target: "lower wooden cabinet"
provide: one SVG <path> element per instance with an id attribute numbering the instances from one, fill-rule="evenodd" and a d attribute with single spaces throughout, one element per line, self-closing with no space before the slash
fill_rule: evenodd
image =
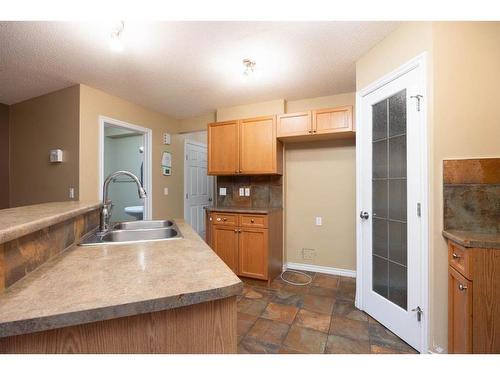
<path id="1" fill-rule="evenodd" d="M 449 266 L 449 305 L 449 333 L 448 344 L 450 353 L 472 353 L 472 283 L 455 270 L 453 267 Z"/>
<path id="2" fill-rule="evenodd" d="M 235 227 L 219 225 L 214 225 L 212 232 L 212 247 L 216 252 L 219 257 L 230 267 L 233 272 L 238 273 L 238 233 Z"/>
<path id="3" fill-rule="evenodd" d="M 212 212 L 208 217 L 207 232 L 211 231 L 207 238 L 211 238 L 209 244 L 215 252 L 238 276 L 271 281 L 282 272 L 283 232 L 282 214 L 281 210 L 264 215 L 247 213 L 241 214 L 228 213 L 222 211 Z"/>
<path id="4" fill-rule="evenodd" d="M 449 266 L 448 273 L 448 353 L 500 353 L 500 249 L 480 248 L 467 248 L 449 240 L 448 247 Z"/>

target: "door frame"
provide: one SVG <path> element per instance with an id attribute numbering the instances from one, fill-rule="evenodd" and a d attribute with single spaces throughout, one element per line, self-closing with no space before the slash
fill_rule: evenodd
<path id="1" fill-rule="evenodd" d="M 427 104 L 428 92 L 427 52 L 424 52 L 360 90 L 356 94 L 356 118 L 358 123 L 365 121 L 362 110 L 364 98 L 371 93 L 411 71 L 416 69 L 419 73 L 419 84 L 423 97 L 420 101 L 420 112 L 422 112 L 422 121 L 420 129 L 421 152 L 419 156 L 420 164 L 422 168 L 420 172 L 422 182 L 419 187 L 421 199 L 421 216 L 422 230 L 420 235 L 422 248 L 421 263 L 422 286 L 420 299 L 423 312 L 421 323 L 421 344 L 420 353 L 427 353 L 429 349 L 429 321 L 430 317 L 429 302 L 429 200 L 430 193 L 429 178 L 429 161 L 428 114 Z M 366 151 L 362 146 L 362 137 L 361 126 L 357 126 L 356 139 L 356 243 L 357 266 L 356 279 L 356 292 L 355 305 L 359 310 L 364 310 L 363 300 L 364 284 L 364 278 L 363 265 L 364 261 L 363 244 L 365 240 L 363 236 L 362 223 L 358 216 L 363 209 L 362 193 L 363 189 L 362 182 L 362 161 Z"/>
<path id="2" fill-rule="evenodd" d="M 99 118 L 99 174 L 98 185 L 99 197 L 102 202 L 103 196 L 103 184 L 105 179 L 104 175 L 104 136 L 105 124 L 109 124 L 113 127 L 122 128 L 135 131 L 144 135 L 144 163 L 143 167 L 144 179 L 144 188 L 148 196 L 144 200 L 144 211 L 143 220 L 151 220 L 152 218 L 153 189 L 152 178 L 152 130 L 144 127 L 112 118 L 100 115 Z"/>
<path id="3" fill-rule="evenodd" d="M 188 182 L 187 173 L 188 163 L 186 163 L 187 157 L 187 145 L 189 144 L 206 148 L 207 150 L 207 172 L 208 174 L 208 144 L 207 144 L 189 139 L 184 139 L 184 153 L 183 157 L 184 163 L 184 177 L 183 200 L 183 209 L 184 219 L 188 218 L 187 217 L 187 211 L 186 196 L 188 189 Z M 210 197 L 213 204 L 214 198 L 215 186 L 212 186 Z M 209 179 L 213 177 L 207 174 L 207 176 Z M 215 177 L 212 181 L 212 185 L 214 185 Z M 207 231 L 207 226 L 206 229 Z"/>

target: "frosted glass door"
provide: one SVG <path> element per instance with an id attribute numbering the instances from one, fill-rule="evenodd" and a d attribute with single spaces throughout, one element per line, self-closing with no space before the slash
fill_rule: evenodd
<path id="1" fill-rule="evenodd" d="M 397 305 L 406 310 L 408 305 L 407 258 L 407 150 L 407 120 L 406 111 L 407 95 L 406 89 L 372 105 L 372 206 L 373 210 L 372 231 L 373 238 L 372 245 L 372 287 L 373 291 Z"/>

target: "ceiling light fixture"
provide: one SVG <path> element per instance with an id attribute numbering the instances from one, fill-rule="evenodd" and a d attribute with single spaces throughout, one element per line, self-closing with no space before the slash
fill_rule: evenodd
<path id="1" fill-rule="evenodd" d="M 113 51 L 117 52 L 121 52 L 124 48 L 122 35 L 124 30 L 124 21 L 119 21 L 112 29 L 110 37 L 110 46 Z"/>
<path id="2" fill-rule="evenodd" d="M 246 76 L 251 76 L 255 73 L 256 69 L 256 63 L 255 61 L 248 58 L 247 58 L 243 60 L 243 64 L 245 67 L 245 69 L 243 73 Z"/>

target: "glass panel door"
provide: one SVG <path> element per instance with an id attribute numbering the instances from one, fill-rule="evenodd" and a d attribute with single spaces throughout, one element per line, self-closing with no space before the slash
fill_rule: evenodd
<path id="1" fill-rule="evenodd" d="M 372 290 L 407 311 L 407 291 L 408 287 L 407 274 L 407 160 L 406 150 L 407 140 L 406 89 L 372 105 L 372 206 L 373 210 L 372 231 L 373 238 L 372 253 Z"/>

